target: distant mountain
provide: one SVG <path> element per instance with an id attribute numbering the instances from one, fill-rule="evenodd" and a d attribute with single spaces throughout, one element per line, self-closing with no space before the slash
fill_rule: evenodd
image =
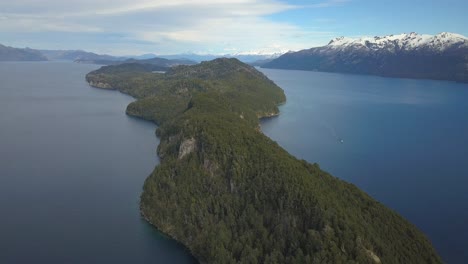
<path id="1" fill-rule="evenodd" d="M 39 50 L 49 60 L 55 60 L 78 61 L 114 61 L 125 60 L 125 57 L 117 57 L 109 55 L 102 55 L 94 53 L 81 50 Z"/>
<path id="2" fill-rule="evenodd" d="M 16 48 L 5 46 L 0 44 L 0 61 L 46 61 L 47 59 L 46 57 L 42 55 L 39 51 L 27 48 L 21 49 L 23 48 Z"/>
<path id="3" fill-rule="evenodd" d="M 245 63 L 252 63 L 256 61 L 276 58 L 283 54 L 278 53 L 272 54 L 240 54 L 242 53 L 236 54 L 224 54 L 220 55 L 212 54 L 199 54 L 188 53 L 184 54 L 166 55 L 161 55 L 157 57 L 169 59 L 187 59 L 199 62 L 205 61 L 209 61 L 218 58 L 236 58 L 241 61 Z"/>
<path id="4" fill-rule="evenodd" d="M 80 50 L 47 50 L 21 49 L 3 46 L 0 43 L 0 61 L 5 60 L 15 61 L 22 60 L 39 60 L 62 61 L 72 61 L 80 63 L 87 63 L 105 65 L 112 65 L 124 63 L 147 63 L 167 67 L 171 67 L 175 65 L 192 65 L 204 61 L 209 61 L 218 58 L 236 58 L 246 63 L 253 63 L 259 61 L 263 64 L 267 60 L 271 60 L 280 56 L 280 53 L 271 54 L 263 53 L 243 53 L 218 55 L 214 54 L 205 54 L 203 55 L 191 53 L 168 55 L 156 55 L 151 53 L 134 56 L 115 56 L 99 54 Z M 166 61 L 161 60 L 166 58 Z"/>
<path id="5" fill-rule="evenodd" d="M 198 62 L 211 60 L 219 57 L 223 57 L 220 55 L 209 55 L 211 54 L 202 55 L 190 53 L 185 53 L 181 54 L 163 55 L 159 55 L 159 57 L 167 59 L 184 59 L 184 58 Z"/>
<path id="6" fill-rule="evenodd" d="M 267 59 L 262 59 L 258 60 L 248 63 L 249 65 L 254 66 L 260 66 L 260 67 L 274 60 L 274 58 L 271 58 Z"/>
<path id="7" fill-rule="evenodd" d="M 124 56 L 125 57 L 130 58 L 137 59 L 141 60 L 154 58 L 158 56 L 152 53 L 149 53 L 147 54 L 138 55 L 134 56 L 136 55 Z"/>
<path id="8" fill-rule="evenodd" d="M 245 63 L 252 63 L 260 61 L 271 60 L 277 58 L 283 54 L 284 53 L 276 53 L 272 54 L 235 54 L 227 55 L 228 58 L 236 58 Z"/>
<path id="9" fill-rule="evenodd" d="M 155 65 L 166 68 L 179 65 L 192 65 L 197 63 L 197 62 L 183 58 L 179 59 L 172 59 L 158 58 L 153 54 L 146 54 L 138 56 L 128 57 L 119 57 L 108 55 L 103 55 L 85 51 L 79 50 L 40 50 L 49 60 L 60 60 L 73 61 L 79 63 L 85 63 L 105 65 L 113 65 L 125 63 L 131 63 L 150 64 Z"/>
<path id="10" fill-rule="evenodd" d="M 433 36 L 414 33 L 376 37 L 365 37 L 356 39 L 342 37 L 331 40 L 326 46 L 313 48 L 296 52 L 290 52 L 262 66 L 268 68 L 306 70 L 363 74 L 369 74 L 390 77 L 418 78 L 448 80 L 468 82 L 468 38 L 461 35 L 446 32 Z"/>
<path id="11" fill-rule="evenodd" d="M 165 71 L 172 67 L 180 65 L 193 65 L 198 63 L 192 60 L 184 59 L 175 59 L 171 60 L 162 58 L 157 58 L 145 59 L 141 60 L 130 58 L 132 59 L 118 60 L 75 60 L 75 62 L 80 63 L 87 63 L 103 65 L 115 65 L 130 64 L 151 65 L 150 68 L 154 71 L 156 70 L 161 71 Z"/>
<path id="12" fill-rule="evenodd" d="M 195 61 L 183 58 L 177 59 L 170 59 L 155 57 L 157 58 L 146 59 L 142 60 L 132 59 L 128 59 L 122 62 L 127 63 L 139 63 L 156 65 L 166 67 L 171 67 L 181 65 L 193 65 L 198 63 Z"/>

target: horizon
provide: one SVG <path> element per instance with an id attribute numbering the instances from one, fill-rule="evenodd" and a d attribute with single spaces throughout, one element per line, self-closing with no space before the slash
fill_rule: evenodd
<path id="1" fill-rule="evenodd" d="M 212 53 L 188 52 L 184 53 L 158 54 L 150 52 L 149 53 L 129 54 L 121 54 L 117 55 L 111 54 L 104 54 L 88 50 L 80 49 L 46 49 L 37 49 L 33 47 L 14 47 L 6 45 L 6 46 L 14 48 L 20 48 L 37 50 L 42 51 L 64 51 L 62 52 L 72 51 L 94 53 L 97 55 L 105 55 L 117 57 L 127 58 L 147 56 L 150 57 L 158 57 L 181 56 L 185 55 L 190 56 L 226 56 L 235 58 L 237 56 L 256 56 L 260 57 L 264 56 L 266 57 L 271 56 L 276 57 L 285 54 L 289 52 L 295 52 L 300 50 L 290 50 L 282 52 L 268 53 L 249 53 L 245 52 L 235 53 L 222 53 L 218 54 Z M 434 36 L 445 33 L 456 35 L 463 38 L 468 39 L 468 37 L 457 33 L 451 32 L 442 32 L 432 35 L 427 34 L 423 34 L 416 32 L 406 32 L 398 34 L 393 34 L 381 36 L 366 36 L 366 35 L 350 37 L 344 36 L 340 36 L 329 40 L 331 41 L 340 38 L 347 38 L 352 40 L 356 40 L 360 38 L 366 38 L 385 37 L 397 35 L 415 33 L 419 35 L 425 35 Z M 319 47 L 321 46 L 315 46 L 309 48 Z M 0 45 L 4 45 L 1 42 Z M 328 44 L 324 44 L 323 46 Z"/>
<path id="2" fill-rule="evenodd" d="M 367 36 L 383 36 L 414 32 L 421 34 L 435 35 L 442 32 L 448 32 L 468 36 L 468 30 L 464 25 L 468 24 L 468 20 L 463 11 L 468 9 L 468 4 L 463 1 L 432 1 L 428 4 L 409 3 L 399 0 L 384 3 L 367 0 L 326 0 L 322 1 L 264 0 L 205 0 L 192 3 L 187 0 L 180 0 L 169 2 L 141 0 L 134 1 L 124 0 L 113 1 L 111 8 L 106 0 L 69 1 L 65 4 L 56 0 L 47 0 L 37 3 L 32 0 L 19 0 L 17 1 L 0 3 L 0 21 L 0 43 L 6 46 L 47 50 L 79 50 L 116 56 L 131 56 L 149 54 L 160 56 L 182 54 L 211 55 L 253 55 L 282 53 L 326 45 L 332 39 L 343 36 L 353 38 Z M 398 20 L 394 19 L 395 12 L 398 12 Z"/>

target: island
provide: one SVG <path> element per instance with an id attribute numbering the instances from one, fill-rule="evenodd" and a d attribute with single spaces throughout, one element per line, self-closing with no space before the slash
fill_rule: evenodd
<path id="1" fill-rule="evenodd" d="M 260 131 L 259 118 L 279 114 L 278 105 L 287 101 L 283 90 L 256 69 L 237 60 L 223 58 L 188 66 L 175 66 L 162 73 L 154 72 L 151 65 L 129 64 L 105 66 L 88 74 L 85 80 L 98 88 L 115 89 L 138 99 L 127 107 L 126 114 L 155 122 L 158 126 L 156 134 L 161 139 L 157 150 L 161 161 L 144 183 L 140 206 L 142 215 L 159 230 L 185 245 L 201 263 L 443 263 L 425 235 L 412 224 L 353 185 L 334 177 L 321 169 L 318 164 L 312 164 L 294 157 Z"/>

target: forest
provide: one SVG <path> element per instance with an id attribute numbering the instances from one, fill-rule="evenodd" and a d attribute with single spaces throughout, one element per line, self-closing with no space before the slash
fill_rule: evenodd
<path id="1" fill-rule="evenodd" d="M 441 263 L 442 261 L 426 236 L 413 225 L 395 212 L 372 198 L 352 184 L 345 182 L 323 171 L 318 164 L 312 164 L 294 157 L 260 131 L 259 118 L 279 114 L 278 106 L 286 101 L 284 91 L 256 69 L 237 60 L 224 58 L 189 66 L 177 66 L 157 74 L 151 66 L 124 64 L 103 67 L 88 74 L 86 78 L 90 84 L 99 83 L 128 94 L 138 99 L 127 107 L 127 114 L 154 122 L 158 125 L 157 134 L 160 139 L 158 152 L 161 162 L 144 182 L 140 206 L 143 216 L 158 229 L 186 246 L 201 263 Z"/>

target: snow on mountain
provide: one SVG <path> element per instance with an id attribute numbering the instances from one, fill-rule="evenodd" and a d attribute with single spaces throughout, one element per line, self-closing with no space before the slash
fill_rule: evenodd
<path id="1" fill-rule="evenodd" d="M 269 68 L 337 72 L 361 74 L 368 74 L 391 77 L 418 78 L 459 81 L 468 83 L 468 39 L 462 35 L 444 32 L 436 35 L 425 35 L 414 33 L 402 34 L 379 37 L 370 37 L 352 38 L 342 37 L 334 39 L 325 46 L 312 48 L 284 54 L 278 58 L 262 64 L 262 67 Z"/>
<path id="2" fill-rule="evenodd" d="M 356 48 L 374 50 L 386 50 L 390 51 L 401 50 L 405 50 L 409 51 L 424 48 L 428 48 L 435 50 L 442 51 L 455 45 L 458 46 L 464 46 L 468 47 L 468 38 L 462 35 L 452 33 L 444 32 L 433 36 L 433 35 L 420 34 L 412 32 L 403 34 L 383 36 L 384 37 L 367 37 L 355 38 L 341 37 L 331 40 L 326 47 L 332 49 L 340 49 L 338 50 L 346 49 L 351 47 Z"/>
<path id="3" fill-rule="evenodd" d="M 248 55 L 255 56 L 262 56 L 266 58 L 276 58 L 288 52 L 290 50 L 281 50 L 276 52 L 266 51 L 249 51 L 234 53 L 227 55 L 230 56 L 234 57 L 239 56 L 244 56 Z"/>

